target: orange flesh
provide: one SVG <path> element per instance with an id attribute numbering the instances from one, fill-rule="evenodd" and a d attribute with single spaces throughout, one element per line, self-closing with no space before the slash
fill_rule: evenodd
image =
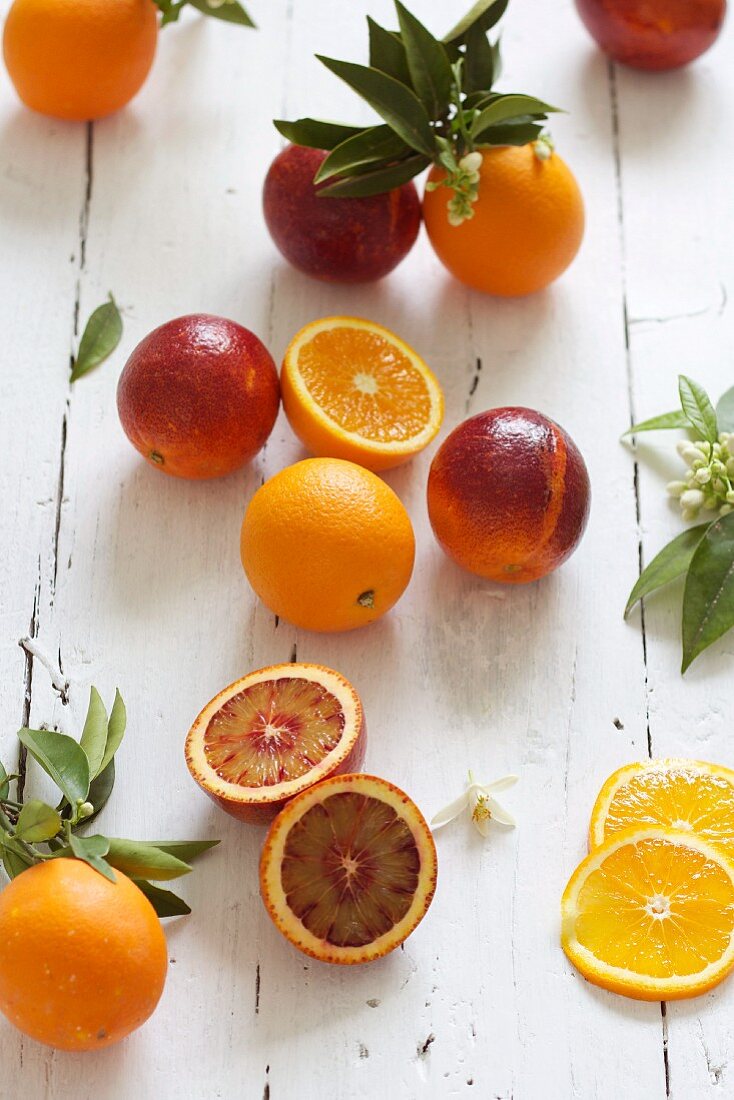
<path id="1" fill-rule="evenodd" d="M 362 794 L 345 792 L 332 795 L 310 809 L 294 824 L 287 837 L 281 868 L 281 879 L 288 905 L 313 935 L 335 946 L 358 947 L 371 943 L 392 929 L 407 913 L 418 885 L 420 868 L 420 855 L 410 828 L 386 802 Z"/>
<path id="2" fill-rule="evenodd" d="M 728 947 L 734 928 L 734 894 L 731 880 L 724 870 L 694 848 L 674 849 L 663 840 L 647 839 L 636 844 L 625 845 L 604 861 L 603 865 L 589 875 L 578 895 L 576 933 L 579 942 L 605 963 L 657 979 L 696 974 L 721 957 Z"/>
<path id="3" fill-rule="evenodd" d="M 204 735 L 204 744 L 207 761 L 220 778 L 228 782 L 250 788 L 270 786 L 298 778 L 308 772 L 341 743 L 345 727 L 345 716 L 339 700 L 319 683 L 302 678 L 291 677 L 257 682 L 229 699 L 211 719 Z"/>
<path id="4" fill-rule="evenodd" d="M 317 333 L 298 352 L 298 370 L 314 402 L 342 429 L 379 443 L 403 442 L 412 439 L 424 430 L 431 417 L 431 398 L 423 376 L 397 347 L 379 334 L 356 328 L 337 328 Z"/>

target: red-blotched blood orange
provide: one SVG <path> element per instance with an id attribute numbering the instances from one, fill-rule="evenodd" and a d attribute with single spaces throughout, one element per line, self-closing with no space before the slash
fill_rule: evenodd
<path id="1" fill-rule="evenodd" d="M 204 707 L 189 731 L 185 748 L 186 762 L 195 781 L 221 808 L 240 820 L 257 823 L 270 821 L 290 798 L 319 781 L 339 773 L 357 771 L 362 765 L 366 744 L 366 726 L 361 702 L 353 686 L 337 672 L 316 664 L 286 663 L 254 671 L 224 689 Z"/>
<path id="2" fill-rule="evenodd" d="M 431 832 L 419 809 L 405 793 L 381 778 L 362 774 L 338 776 L 317 784 L 290 801 L 272 824 L 261 856 L 260 873 L 261 895 L 269 914 L 279 931 L 302 952 L 324 962 L 347 965 L 371 961 L 384 956 L 402 943 L 423 918 L 433 898 L 437 877 L 437 855 Z"/>

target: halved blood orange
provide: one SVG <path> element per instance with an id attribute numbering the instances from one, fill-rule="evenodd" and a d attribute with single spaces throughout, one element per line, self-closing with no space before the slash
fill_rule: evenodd
<path id="1" fill-rule="evenodd" d="M 399 946 L 422 920 L 434 896 L 437 876 L 437 855 L 431 832 L 419 809 L 403 791 L 377 776 L 355 774 L 338 776 L 315 785 L 289 802 L 270 827 L 260 862 L 261 895 L 270 916 L 281 933 L 302 952 L 319 960 L 339 964 L 356 964 L 378 959 Z"/>
<path id="2" fill-rule="evenodd" d="M 267 822 L 295 795 L 319 781 L 343 772 L 354 772 L 362 766 L 366 744 L 366 726 L 361 702 L 353 686 L 337 672 L 316 664 L 287 663 L 256 670 L 222 690 L 198 715 L 187 737 L 185 751 L 187 764 L 195 781 L 219 806 L 238 819 L 251 822 Z"/>

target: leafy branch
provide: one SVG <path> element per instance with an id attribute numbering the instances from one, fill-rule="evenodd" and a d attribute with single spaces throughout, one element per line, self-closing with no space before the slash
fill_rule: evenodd
<path id="1" fill-rule="evenodd" d="M 704 388 L 683 374 L 679 379 L 680 408 L 632 426 L 624 435 L 634 435 L 655 430 L 685 429 L 690 439 L 678 443 L 678 453 L 688 465 L 684 477 L 668 484 L 668 493 L 679 500 L 683 518 L 689 521 L 708 511 L 711 519 L 684 531 L 663 548 L 643 571 L 630 593 L 625 610 L 625 618 L 640 600 L 679 577 L 685 577 L 682 611 L 682 673 L 707 648 L 734 626 L 734 387 L 725 393 L 715 409 Z"/>
<path id="2" fill-rule="evenodd" d="M 437 186 L 446 185 L 454 193 L 448 204 L 456 222 L 470 217 L 477 195 L 479 148 L 496 145 L 524 145 L 535 141 L 539 158 L 549 156 L 550 145 L 542 140 L 542 123 L 557 109 L 529 95 L 499 93 L 492 90 L 501 70 L 499 42 L 490 43 L 488 33 L 503 16 L 510 0 L 479 0 L 465 17 L 440 41 L 399 1 L 395 0 L 398 30 L 387 30 L 368 17 L 369 65 L 362 65 L 317 55 L 322 64 L 352 88 L 381 117 L 382 125 L 356 127 L 309 118 L 273 121 L 279 132 L 292 143 L 329 151 L 316 176 L 320 196 L 353 197 L 382 193 L 406 182 L 434 163 L 444 169 L 445 177 Z"/>
<path id="3" fill-rule="evenodd" d="M 203 14 L 228 22 L 254 28 L 255 24 L 239 0 L 154 0 L 162 14 L 161 27 L 178 20 L 182 9 L 188 4 Z"/>
<path id="4" fill-rule="evenodd" d="M 11 786 L 20 777 L 8 773 L 0 762 L 0 857 L 6 872 L 11 879 L 37 863 L 54 858 L 76 858 L 84 861 L 105 877 L 114 882 L 116 869 L 131 877 L 151 901 L 159 916 L 181 915 L 190 912 L 188 905 L 173 893 L 153 884 L 180 876 L 191 871 L 189 861 L 215 845 L 219 841 L 141 841 L 107 837 L 101 834 L 81 835 L 79 830 L 88 826 L 104 807 L 112 792 L 115 776 L 115 755 L 124 737 L 126 726 L 126 708 L 118 690 L 109 716 L 97 689 L 92 686 L 86 719 L 79 739 L 51 730 L 22 728 L 17 735 L 30 755 L 55 783 L 62 797 L 55 807 L 36 799 L 26 801 L 10 798 Z"/>

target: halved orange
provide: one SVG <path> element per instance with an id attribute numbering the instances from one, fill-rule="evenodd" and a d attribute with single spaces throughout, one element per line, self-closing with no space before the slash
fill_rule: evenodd
<path id="1" fill-rule="evenodd" d="M 258 669 L 228 686 L 206 705 L 196 719 L 186 739 L 185 758 L 193 778 L 216 803 L 233 816 L 247 822 L 268 822 L 295 795 L 317 782 L 344 771 L 353 772 L 361 767 L 366 745 L 366 726 L 361 702 L 353 686 L 337 672 L 316 664 L 288 663 Z"/>
<path id="2" fill-rule="evenodd" d="M 734 863 L 718 848 L 692 833 L 655 826 L 622 830 L 588 854 L 571 877 L 562 899 L 562 946 L 569 959 L 589 981 L 604 988 L 641 1000 L 668 1000 L 696 996 L 716 986 L 734 967 Z"/>
<path id="3" fill-rule="evenodd" d="M 722 766 L 694 760 L 676 759 L 661 759 L 629 764 L 619 769 L 608 778 L 597 797 L 592 813 L 588 844 L 593 848 L 621 830 L 632 826 L 659 825 L 696 833 L 704 839 L 722 848 L 734 859 L 734 771 Z"/>
<path id="4" fill-rule="evenodd" d="M 443 419 L 444 397 L 437 380 L 420 356 L 396 335 L 377 323 L 350 317 L 328 317 L 308 324 L 296 334 L 286 351 L 281 376 L 283 406 L 292 429 L 310 451 L 317 456 L 347 459 L 376 472 L 401 464 L 423 449 L 436 435 Z"/>
<path id="5" fill-rule="evenodd" d="M 421 921 L 434 897 L 437 875 L 437 855 L 431 832 L 419 809 L 406 794 L 385 780 L 371 775 L 340 775 L 310 788 L 289 802 L 270 827 L 260 862 L 261 895 L 270 916 L 281 933 L 302 952 L 321 961 L 338 964 L 355 964 L 375 960 L 399 946 Z"/>

